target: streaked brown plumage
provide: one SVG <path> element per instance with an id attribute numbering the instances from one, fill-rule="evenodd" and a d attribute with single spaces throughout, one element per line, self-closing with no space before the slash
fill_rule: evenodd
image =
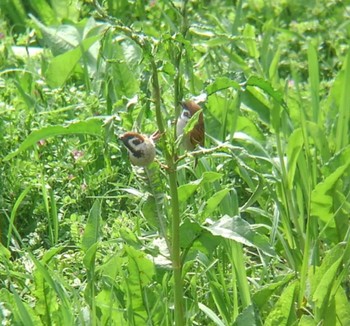
<path id="1" fill-rule="evenodd" d="M 153 140 L 143 135 L 139 134 L 135 132 L 127 132 L 119 137 L 124 144 L 128 151 L 129 156 L 131 163 L 137 166 L 142 166 L 144 167 L 148 165 L 153 162 L 156 153 L 155 146 Z"/>
<path id="2" fill-rule="evenodd" d="M 204 146 L 205 134 L 205 128 L 204 124 L 203 113 L 201 112 L 197 123 L 191 131 L 187 134 L 183 135 L 183 145 L 185 149 L 190 151 L 194 149 L 197 145 Z M 177 124 L 177 138 L 184 133 L 184 129 L 188 122 L 195 113 L 201 109 L 199 105 L 193 101 L 186 101 L 182 103 L 182 111 L 178 119 Z"/>

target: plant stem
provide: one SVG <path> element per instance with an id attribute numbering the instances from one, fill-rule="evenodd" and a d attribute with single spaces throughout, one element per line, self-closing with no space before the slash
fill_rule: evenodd
<path id="1" fill-rule="evenodd" d="M 175 312 L 175 325 L 184 325 L 184 318 L 183 295 L 182 268 L 181 263 L 180 240 L 180 220 L 179 205 L 177 187 L 177 175 L 176 166 L 169 171 L 169 181 L 171 201 L 172 219 L 172 261 L 174 281 L 174 290 Z"/>
<path id="2" fill-rule="evenodd" d="M 172 229 L 171 236 L 171 257 L 174 281 L 173 287 L 174 291 L 175 319 L 175 326 L 181 326 L 185 324 L 184 319 L 183 289 L 181 260 L 180 239 L 180 221 L 179 204 L 177 188 L 177 170 L 176 157 L 172 155 L 173 149 L 169 150 L 166 134 L 164 134 L 163 140 L 165 147 L 163 145 L 166 162 L 168 167 L 167 171 L 169 176 L 170 197 L 171 213 L 172 217 L 171 222 Z M 161 102 L 160 91 L 157 67 L 153 59 L 150 59 L 152 68 L 153 96 L 155 105 L 157 125 L 160 133 L 163 134 L 165 130 L 160 106 Z"/>

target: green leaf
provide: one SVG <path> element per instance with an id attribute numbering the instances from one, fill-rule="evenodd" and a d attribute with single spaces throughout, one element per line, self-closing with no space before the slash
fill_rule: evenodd
<path id="1" fill-rule="evenodd" d="M 201 311 L 209 318 L 213 321 L 215 325 L 220 326 L 225 326 L 225 325 L 221 320 L 214 312 L 214 311 L 210 309 L 210 308 L 205 305 L 201 303 L 198 303 L 198 306 Z"/>
<path id="2" fill-rule="evenodd" d="M 281 105 L 285 105 L 283 98 L 283 92 L 279 91 L 276 91 L 272 86 L 270 82 L 260 77 L 256 76 L 253 76 L 249 77 L 246 83 L 247 86 L 252 86 L 257 87 L 264 91 L 264 92 L 270 96 L 275 100 Z"/>
<path id="3" fill-rule="evenodd" d="M 79 61 L 92 45 L 100 39 L 100 35 L 96 35 L 88 38 L 84 40 L 74 49 L 66 52 L 53 58 L 49 64 L 48 68 L 45 74 L 47 82 L 51 87 L 61 87 L 72 74 L 74 71 Z"/>
<path id="4" fill-rule="evenodd" d="M 288 165 L 288 177 L 289 185 L 290 189 L 292 189 L 294 184 L 294 178 L 297 164 L 299 156 L 300 153 L 304 143 L 302 131 L 299 127 L 293 131 L 288 140 L 287 155 L 288 161 L 287 159 Z"/>
<path id="5" fill-rule="evenodd" d="M 310 283 L 311 285 L 310 290 L 312 297 L 312 299 L 315 303 L 316 308 L 317 306 L 317 311 L 316 315 L 320 318 L 324 318 L 328 304 L 332 301 L 335 291 L 332 290 L 334 286 L 338 270 L 343 260 L 344 252 L 344 244 L 340 243 L 335 246 L 329 251 L 327 253 L 323 259 L 321 266 L 315 268 L 310 266 L 309 277 Z"/>
<path id="6" fill-rule="evenodd" d="M 296 291 L 298 286 L 298 282 L 294 281 L 286 288 L 280 296 L 277 302 L 274 306 L 272 310 L 269 314 L 263 326 L 286 326 L 293 325 L 296 319 L 294 306 L 295 298 Z"/>
<path id="7" fill-rule="evenodd" d="M 331 250 L 329 250 L 323 259 L 322 264 L 319 266 L 315 268 L 314 267 L 310 267 L 309 275 L 310 287 L 310 291 L 313 296 L 315 292 L 325 274 L 331 267 L 335 263 L 344 255 L 344 246 L 340 243 L 336 244 Z"/>
<path id="8" fill-rule="evenodd" d="M 53 9 L 58 17 L 65 20 L 76 21 L 79 19 L 80 15 L 81 7 L 79 1 L 80 0 L 51 0 L 50 2 L 53 8 Z"/>
<path id="9" fill-rule="evenodd" d="M 7 247 L 9 247 L 11 242 L 12 234 L 12 229 L 14 228 L 16 215 L 20 205 L 23 201 L 31 189 L 32 189 L 32 185 L 29 185 L 24 189 L 18 198 L 15 202 L 12 208 L 10 217 L 10 221 L 8 229 L 7 238 Z"/>
<path id="10" fill-rule="evenodd" d="M 329 140 L 328 142 L 327 136 L 323 127 L 315 123 L 310 121 L 306 121 L 308 133 L 311 135 L 314 142 L 316 146 L 319 151 L 323 161 L 327 162 L 330 160 L 331 156 L 329 145 Z"/>
<path id="11" fill-rule="evenodd" d="M 258 95 L 257 91 L 251 88 L 247 88 L 246 90 L 241 93 L 241 98 L 242 102 L 252 110 L 253 110 L 258 113 L 259 117 L 264 123 L 269 124 L 270 122 L 270 109 L 263 101 Z"/>
<path id="12" fill-rule="evenodd" d="M 11 256 L 11 252 L 1 243 L 0 244 L 0 255 L 1 261 L 5 262 L 4 261 L 6 260 L 7 261 L 9 260 Z"/>
<path id="13" fill-rule="evenodd" d="M 154 227 L 155 227 L 158 225 L 157 218 L 157 204 L 153 195 L 148 195 L 142 207 L 142 212 L 148 223 Z"/>
<path id="14" fill-rule="evenodd" d="M 204 218 L 208 217 L 218 206 L 225 197 L 230 191 L 230 189 L 226 188 L 218 191 L 212 196 L 207 200 L 205 208 L 202 214 Z"/>
<path id="15" fill-rule="evenodd" d="M 247 326 L 247 325 L 251 326 L 260 325 L 257 321 L 256 319 L 254 307 L 253 305 L 250 305 L 244 309 L 237 317 L 233 325 L 234 326 Z"/>
<path id="16" fill-rule="evenodd" d="M 202 182 L 207 182 L 212 183 L 220 179 L 224 176 L 224 174 L 216 172 L 210 171 L 205 171 L 202 175 Z"/>
<path id="17" fill-rule="evenodd" d="M 191 182 L 187 184 L 182 185 L 178 187 L 178 192 L 179 202 L 186 202 L 190 196 L 194 195 L 193 194 L 203 182 L 204 183 L 210 182 L 211 183 L 222 178 L 223 174 L 215 172 L 207 171 L 205 172 L 204 172 L 201 178 Z"/>
<path id="18" fill-rule="evenodd" d="M 96 254 L 98 247 L 99 243 L 97 242 L 93 244 L 85 251 L 84 259 L 83 257 L 83 263 L 87 270 L 92 272 L 95 265 L 95 262 Z"/>
<path id="19" fill-rule="evenodd" d="M 336 137 L 335 141 L 336 145 L 336 151 L 339 151 L 346 146 L 349 145 L 349 130 L 350 112 L 349 114 L 350 100 L 349 96 L 350 88 L 350 50 L 349 48 L 345 60 L 344 67 L 344 77 L 343 82 L 340 87 L 341 90 L 340 101 L 339 114 L 337 114 L 336 131 Z"/>
<path id="20" fill-rule="evenodd" d="M 308 47 L 308 59 L 309 79 L 311 96 L 311 100 L 313 116 L 313 122 L 316 123 L 320 121 L 319 106 L 319 100 L 320 102 L 319 95 L 319 61 L 317 57 L 317 52 L 314 46 L 310 43 Z"/>
<path id="21" fill-rule="evenodd" d="M 200 179 L 190 183 L 182 185 L 178 187 L 178 195 L 180 204 L 182 202 L 183 202 L 187 201 L 190 196 L 196 191 L 199 186 L 201 182 L 201 179 Z"/>
<path id="22" fill-rule="evenodd" d="M 29 16 L 35 24 L 40 30 L 42 34 L 44 44 L 49 48 L 50 48 L 54 56 L 65 53 L 66 52 L 72 50 L 79 45 L 79 43 L 82 39 L 80 34 L 77 28 L 73 25 L 61 25 L 57 27 L 48 27 L 43 24 L 33 15 L 29 14 Z"/>
<path id="23" fill-rule="evenodd" d="M 235 81 L 227 77 L 219 77 L 215 79 L 215 81 L 206 87 L 206 91 L 208 95 L 208 96 L 213 94 L 214 93 L 231 87 L 237 90 L 241 90 L 241 86 Z"/>
<path id="24" fill-rule="evenodd" d="M 348 299 L 345 291 L 342 287 L 338 287 L 338 288 L 335 295 L 335 307 L 336 307 L 335 311 L 340 325 L 350 325 L 350 313 L 349 315 L 350 307 L 350 303 Z"/>
<path id="25" fill-rule="evenodd" d="M 147 308 L 148 307 L 147 303 L 144 299 L 144 292 L 147 286 L 149 286 L 155 274 L 155 268 L 153 263 L 148 259 L 146 257 L 144 253 L 129 246 L 125 246 L 125 250 L 128 256 L 128 275 L 125 281 L 125 287 L 127 287 L 128 295 L 128 311 L 129 315 L 128 318 L 135 318 L 135 325 L 144 325 L 147 318 L 148 313 Z"/>
<path id="26" fill-rule="evenodd" d="M 199 118 L 202 113 L 202 109 L 200 110 L 198 110 L 190 119 L 187 123 L 184 129 L 184 133 L 187 134 L 193 129 L 198 122 Z"/>
<path id="27" fill-rule="evenodd" d="M 93 205 L 90 211 L 88 219 L 83 236 L 82 241 L 82 249 L 86 252 L 93 245 L 98 241 L 100 234 L 101 212 L 101 202 L 98 200 L 96 200 Z"/>
<path id="28" fill-rule="evenodd" d="M 311 194 L 311 216 L 319 218 L 322 221 L 327 224 L 328 227 L 335 227 L 334 214 L 335 214 L 334 201 L 336 197 L 336 186 L 339 179 L 344 176 L 350 165 L 350 157 L 347 163 L 339 167 L 323 181 L 316 185 L 314 189 Z"/>
<path id="29" fill-rule="evenodd" d="M 280 289 L 293 278 L 294 278 L 294 275 L 290 274 L 285 276 L 284 279 L 278 282 L 272 283 L 266 285 L 261 288 L 255 293 L 254 294 L 252 299 L 255 305 L 260 309 L 261 309 L 269 302 L 269 298 L 277 291 Z"/>
<path id="30" fill-rule="evenodd" d="M 319 325 L 317 323 L 312 316 L 306 315 L 302 315 L 298 324 L 298 326 L 315 326 Z"/>
<path id="31" fill-rule="evenodd" d="M 57 17 L 55 13 L 50 6 L 46 0 L 30 0 L 29 2 L 40 18 L 45 24 L 53 24 L 58 23 Z"/>
<path id="32" fill-rule="evenodd" d="M 181 224 L 180 229 L 180 235 L 181 233 L 180 242 L 180 246 L 183 248 L 189 248 L 193 243 L 201 234 L 203 230 L 201 226 L 199 224 L 186 219 L 184 223 Z"/>
<path id="33" fill-rule="evenodd" d="M 72 308 L 70 300 L 67 293 L 62 286 L 62 282 L 55 279 L 53 277 L 54 274 L 52 270 L 49 269 L 47 265 L 40 262 L 36 258 L 30 251 L 28 256 L 30 256 L 37 269 L 36 273 L 42 277 L 49 286 L 50 288 L 54 290 L 58 297 L 60 301 L 59 309 L 60 313 L 61 319 L 62 324 L 67 325 L 71 325 L 73 322 Z"/>
<path id="34" fill-rule="evenodd" d="M 21 299 L 11 284 L 11 288 L 15 301 L 16 305 L 19 315 L 20 320 L 22 325 L 34 326 L 35 324 L 32 319 L 29 312 L 28 313 L 27 308 L 21 300 Z"/>
<path id="35" fill-rule="evenodd" d="M 331 300 L 331 292 L 336 278 L 337 272 L 339 267 L 342 262 L 342 258 L 340 258 L 332 264 L 327 270 L 324 274 L 319 283 L 312 297 L 312 299 L 315 303 L 318 310 L 318 314 L 320 317 L 320 319 L 324 318 L 324 312 L 328 304 Z"/>
<path id="36" fill-rule="evenodd" d="M 238 216 L 232 217 L 225 215 L 218 221 L 214 223 L 208 227 L 203 227 L 214 235 L 233 240 L 242 244 L 259 249 L 271 256 L 275 256 L 275 253 L 273 249 L 270 245 L 267 239 L 262 235 L 256 232 L 254 225 L 251 225 L 247 222 Z"/>
<path id="37" fill-rule="evenodd" d="M 16 151 L 9 154 L 4 158 L 4 161 L 7 161 L 36 144 L 38 141 L 52 137 L 57 136 L 73 134 L 88 134 L 96 136 L 102 137 L 103 133 L 103 121 L 99 118 L 93 118 L 83 121 L 73 122 L 66 126 L 53 126 L 45 127 L 41 129 L 33 131 L 22 143 Z"/>
<path id="38" fill-rule="evenodd" d="M 244 39 L 248 52 L 249 56 L 250 56 L 253 58 L 258 59 L 260 56 L 259 52 L 257 48 L 255 37 L 255 28 L 253 25 L 247 24 L 246 24 L 243 32 L 243 36 L 246 38 Z"/>

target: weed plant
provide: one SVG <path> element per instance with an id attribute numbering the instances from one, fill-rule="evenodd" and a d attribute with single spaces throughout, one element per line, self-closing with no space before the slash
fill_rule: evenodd
<path id="1" fill-rule="evenodd" d="M 70 0 L 34 1 L 8 0 L 0 4 L 0 142 L 0 257 L 0 321 L 7 325 L 350 325 L 349 282 L 350 148 L 349 144 L 350 78 L 349 23 L 350 8 L 344 1 L 218 1 L 92 1 Z M 206 147 L 185 154 L 175 138 L 174 125 L 183 99 L 201 99 L 206 127 Z M 116 136 L 131 129 L 149 135 L 158 130 L 163 134 L 157 145 L 157 160 L 145 170 L 133 168 Z"/>

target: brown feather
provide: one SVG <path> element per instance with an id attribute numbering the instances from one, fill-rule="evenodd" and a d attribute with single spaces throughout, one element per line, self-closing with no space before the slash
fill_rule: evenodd
<path id="1" fill-rule="evenodd" d="M 193 149 L 198 145 L 199 145 L 203 147 L 204 146 L 205 134 L 205 130 L 203 114 L 202 111 L 199 116 L 198 122 L 193 129 L 189 132 L 190 140 L 190 141 L 193 146 L 192 150 Z M 198 104 L 193 101 L 187 101 L 182 104 L 191 112 L 191 116 L 193 116 L 196 112 L 200 110 L 201 108 Z"/>

